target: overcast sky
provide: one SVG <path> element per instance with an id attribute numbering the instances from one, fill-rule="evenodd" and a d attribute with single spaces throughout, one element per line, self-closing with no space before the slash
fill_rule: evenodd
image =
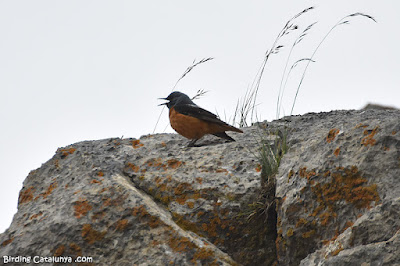
<path id="1" fill-rule="evenodd" d="M 258 115 L 263 119 L 274 120 L 277 95 L 285 61 L 294 38 L 310 23 L 319 21 L 294 51 L 291 63 L 300 58 L 309 57 L 322 38 L 339 19 L 351 13 L 362 12 L 374 16 L 378 22 L 355 16 L 348 25 L 343 25 L 332 32 L 320 48 L 309 67 L 297 100 L 294 114 L 342 109 L 358 109 L 371 102 L 400 108 L 400 33 L 400 0 L 274 1 L 234 1 L 230 0 L 176 1 L 100 1 L 0 1 L 0 146 L 0 233 L 8 227 L 17 208 L 18 194 L 29 171 L 39 167 L 54 155 L 57 148 L 81 141 L 117 137 L 139 137 L 152 132 L 162 108 L 157 106 L 160 102 L 157 98 L 166 97 L 186 68 L 196 59 L 211 57 L 216 59 L 198 66 L 175 87 L 192 97 L 200 88 L 209 92 L 196 103 L 230 121 L 233 115 L 236 103 L 251 85 L 262 62 L 264 54 L 288 19 L 305 8 L 315 5 L 316 9 L 297 19 L 300 29 L 282 40 L 284 47 L 280 53 L 270 58 L 262 82 L 258 99 Z M 286 89 L 282 112 L 289 115 L 291 104 L 304 64 L 295 69 Z M 173 132 L 169 125 L 166 110 L 155 132 Z"/>

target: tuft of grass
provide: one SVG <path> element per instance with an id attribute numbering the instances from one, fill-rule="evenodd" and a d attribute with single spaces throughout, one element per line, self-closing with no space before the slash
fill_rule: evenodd
<path id="1" fill-rule="evenodd" d="M 281 160 L 288 149 L 287 141 L 288 131 L 286 127 L 285 128 L 272 131 L 267 133 L 267 130 L 263 130 L 264 134 L 258 146 L 260 147 L 256 156 L 261 165 L 261 190 L 256 201 L 249 205 L 250 211 L 246 219 L 250 220 L 259 217 L 264 217 L 264 220 L 267 224 L 273 222 L 276 217 L 276 212 L 275 208 L 277 205 L 277 200 L 275 192 L 276 190 L 276 181 L 275 177 L 278 171 Z M 271 135 L 275 137 L 272 143 L 267 137 Z M 275 224 L 275 230 L 276 228 L 276 222 Z"/>
<path id="2" fill-rule="evenodd" d="M 262 167 L 261 172 L 261 186 L 262 190 L 258 199 L 251 207 L 252 211 L 247 219 L 252 219 L 256 214 L 263 215 L 268 219 L 268 214 L 274 212 L 273 207 L 276 206 L 275 187 L 275 179 L 281 160 L 288 149 L 288 144 L 287 140 L 288 134 L 288 130 L 286 126 L 271 133 L 264 127 L 257 131 L 258 136 L 254 136 L 258 144 L 259 150 L 255 155 Z M 271 55 L 279 53 L 284 46 L 280 42 L 283 37 L 300 28 L 295 23 L 296 19 L 315 8 L 309 7 L 300 12 L 287 21 L 272 45 L 272 48 L 266 51 L 263 61 L 250 89 L 247 90 L 243 98 L 238 100 L 235 112 L 235 118 L 239 116 L 239 126 L 246 126 L 249 119 L 253 123 L 257 97 L 261 82 L 268 60 Z M 316 22 L 309 24 L 298 36 L 293 42 L 288 54 L 280 83 L 276 105 L 276 118 L 279 119 L 282 107 L 282 103 L 287 83 L 293 69 L 302 63 L 306 64 L 296 90 L 290 114 L 292 116 L 298 94 L 302 85 L 310 63 L 315 62 L 313 58 L 330 33 L 339 26 L 349 24 L 351 19 L 355 17 L 363 17 L 377 22 L 372 16 L 358 12 L 344 17 L 334 24 L 322 39 L 309 57 L 302 58 L 295 61 L 290 68 L 288 67 L 294 50 L 299 43 L 310 33 Z M 276 135 L 273 143 L 267 140 L 267 135 Z"/>
<path id="3" fill-rule="evenodd" d="M 271 133 L 275 138 L 272 144 L 264 138 L 261 141 L 261 145 L 258 156 L 259 161 L 262 165 L 261 176 L 261 185 L 264 186 L 269 183 L 274 182 L 274 178 L 278 171 L 281 160 L 283 156 L 288 151 L 287 138 L 288 132 L 287 127 L 283 129 L 278 129 Z"/>
<path id="4" fill-rule="evenodd" d="M 239 117 L 239 126 L 247 126 L 249 120 L 253 122 L 257 98 L 261 82 L 268 60 L 271 55 L 279 53 L 284 46 L 281 43 L 282 38 L 287 35 L 300 28 L 296 23 L 296 19 L 314 9 L 314 7 L 310 7 L 303 10 L 288 20 L 277 36 L 271 48 L 266 51 L 263 61 L 250 89 L 247 90 L 243 98 L 238 100 L 234 118 Z M 280 112 L 282 108 L 282 103 L 287 83 L 293 69 L 302 63 L 306 64 L 296 90 L 290 114 L 292 116 L 298 94 L 302 85 L 309 66 L 311 62 L 315 62 L 313 58 L 321 46 L 334 29 L 339 26 L 349 24 L 351 19 L 357 17 L 363 17 L 376 22 L 372 16 L 362 13 L 356 12 L 341 18 L 337 23 L 333 25 L 312 52 L 311 56 L 296 60 L 289 69 L 289 63 L 295 47 L 305 39 L 317 22 L 309 24 L 297 37 L 292 44 L 287 57 L 278 92 L 278 96 L 276 106 L 276 118 L 280 118 Z M 280 163 L 279 152 L 286 152 L 287 148 L 286 138 L 287 136 L 287 129 L 280 132 L 278 140 L 285 143 L 274 143 L 284 148 L 280 151 L 275 149 L 267 143 L 265 145 L 265 140 L 263 132 L 258 132 L 258 136 L 261 147 L 261 153 L 259 157 L 260 163 L 265 167 L 267 176 L 273 175 Z"/>

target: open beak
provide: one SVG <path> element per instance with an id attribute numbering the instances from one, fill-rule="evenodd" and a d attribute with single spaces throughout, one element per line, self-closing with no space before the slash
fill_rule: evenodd
<path id="1" fill-rule="evenodd" d="M 164 102 L 166 103 L 162 103 L 157 106 L 166 105 L 167 105 L 168 102 Z M 157 98 L 163 100 L 168 100 L 165 98 Z"/>

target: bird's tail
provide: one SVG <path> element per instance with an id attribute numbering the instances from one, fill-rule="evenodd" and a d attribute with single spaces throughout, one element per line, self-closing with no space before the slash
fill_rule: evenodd
<path id="1" fill-rule="evenodd" d="M 220 133 L 216 133 L 212 134 L 214 135 L 221 138 L 226 139 L 230 141 L 236 141 L 224 132 L 218 132 Z"/>
<path id="2" fill-rule="evenodd" d="M 228 130 L 236 132 L 243 133 L 243 131 L 235 127 L 231 126 L 230 125 L 230 129 Z"/>

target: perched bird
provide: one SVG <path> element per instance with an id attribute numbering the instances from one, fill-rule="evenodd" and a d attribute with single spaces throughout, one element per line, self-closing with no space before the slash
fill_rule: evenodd
<path id="1" fill-rule="evenodd" d="M 159 105 L 166 105 L 169 109 L 169 116 L 171 127 L 179 134 L 191 140 L 188 146 L 194 146 L 195 142 L 206 134 L 210 134 L 232 141 L 236 141 L 225 133 L 225 131 L 233 131 L 243 133 L 243 131 L 228 124 L 222 121 L 214 114 L 196 105 L 186 94 L 176 91 L 170 94 L 167 98 L 159 98 L 164 100 L 168 100 L 168 102 Z"/>

